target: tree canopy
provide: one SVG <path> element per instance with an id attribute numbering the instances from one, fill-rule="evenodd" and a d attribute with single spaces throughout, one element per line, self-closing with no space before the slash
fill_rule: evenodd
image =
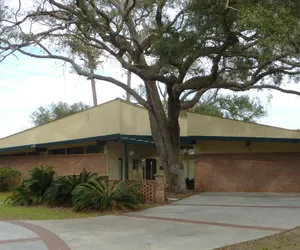
<path id="1" fill-rule="evenodd" d="M 42 125 L 71 115 L 88 109 L 90 106 L 85 104 L 81 102 L 75 103 L 71 105 L 67 103 L 63 102 L 60 102 L 56 103 L 52 103 L 49 105 L 42 106 L 38 107 L 36 111 L 33 112 L 30 116 L 31 123 L 36 126 Z"/>
<path id="2" fill-rule="evenodd" d="M 191 109 L 195 112 L 206 115 L 210 115 L 248 122 L 257 122 L 261 118 L 267 115 L 267 111 L 265 107 L 261 104 L 259 99 L 255 98 L 251 98 L 247 95 L 235 95 L 237 94 L 231 95 L 229 94 L 225 95 L 215 95 L 212 94 L 208 95 L 204 95 L 196 105 Z"/>
<path id="3" fill-rule="evenodd" d="M 248 122 L 257 122 L 261 118 L 267 115 L 267 110 L 261 103 L 260 98 L 252 98 L 247 95 L 227 94 L 220 94 L 219 91 L 209 91 L 202 96 L 197 104 L 192 108 L 189 111 L 195 112 L 200 114 L 226 118 Z M 144 85 L 140 84 L 137 87 L 133 88 L 140 96 L 146 98 L 146 90 Z M 167 106 L 168 104 L 166 99 L 167 93 L 159 87 L 161 95 L 161 100 L 167 113 Z M 186 112 L 182 110 L 181 115 L 185 117 Z M 134 98 L 130 98 L 130 101 L 135 102 Z M 123 95 L 122 99 L 127 99 L 127 97 Z"/>
<path id="4" fill-rule="evenodd" d="M 19 6 L 12 10 L 1 8 L 0 37 L 0 52 L 3 60 L 8 56 L 16 52 L 37 58 L 61 60 L 70 64 L 79 75 L 112 83 L 122 88 L 148 110 L 152 134 L 166 173 L 168 184 L 174 192 L 186 192 L 183 169 L 180 154 L 180 130 L 178 118 L 181 112 L 194 107 L 207 91 L 224 89 L 234 91 L 239 91 L 271 89 L 291 94 L 300 94 L 299 90 L 290 89 L 288 83 L 298 81 L 300 73 L 300 57 L 299 43 L 300 39 L 299 16 L 300 0 L 289 1 L 269 0 L 99 0 L 33 0 L 31 10 L 22 7 L 26 0 L 19 0 Z M 129 86 L 116 77 L 108 76 L 101 71 L 90 71 L 87 66 L 87 61 L 80 58 L 82 54 L 86 57 L 91 54 L 94 63 L 104 57 L 115 62 L 120 67 L 139 77 L 145 86 L 146 96 L 142 96 Z M 167 113 L 165 110 L 158 87 L 159 83 L 166 87 Z"/>

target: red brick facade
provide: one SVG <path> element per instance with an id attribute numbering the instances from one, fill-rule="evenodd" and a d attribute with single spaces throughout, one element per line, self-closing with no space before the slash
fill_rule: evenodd
<path id="1" fill-rule="evenodd" d="M 249 153 L 247 154 L 219 154 L 197 155 L 195 161 L 195 191 L 202 192 L 272 192 L 300 192 L 300 153 Z"/>
<path id="2" fill-rule="evenodd" d="M 140 190 L 139 191 L 144 198 L 145 203 L 163 204 L 165 201 L 165 185 L 164 176 L 160 175 L 156 175 L 154 180 L 129 180 L 126 182 L 133 184 L 140 184 L 141 186 Z M 110 182 L 118 183 L 122 181 L 120 180 L 107 180 Z"/>
<path id="3" fill-rule="evenodd" d="M 156 175 L 155 178 L 154 184 L 154 188 L 155 194 L 154 192 L 155 197 L 155 201 L 157 204 L 161 204 L 165 202 L 165 180 L 163 175 Z"/>
<path id="4" fill-rule="evenodd" d="M 43 165 L 48 166 L 53 166 L 58 176 L 76 174 L 81 173 L 84 168 L 89 171 L 97 172 L 104 175 L 106 174 L 106 155 L 102 154 L 89 154 L 87 155 L 68 155 L 46 156 L 14 156 L 0 157 L 0 167 L 12 167 L 17 169 L 21 171 L 24 175 L 24 176 L 28 175 L 28 171 L 35 166 L 39 166 Z"/>

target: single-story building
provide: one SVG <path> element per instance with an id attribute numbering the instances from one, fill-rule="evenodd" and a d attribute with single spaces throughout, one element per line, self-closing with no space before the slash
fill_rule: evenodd
<path id="1" fill-rule="evenodd" d="M 79 173 L 84 168 L 88 170 L 97 172 L 113 180 L 126 179 L 132 180 L 153 179 L 154 175 L 164 173 L 152 138 L 147 110 L 139 106 L 120 99 L 116 99 L 73 115 L 0 139 L 0 167 L 10 166 L 19 169 L 25 174 L 34 166 L 41 165 L 47 165 L 54 166 L 58 175 L 67 175 Z M 181 144 L 186 178 L 195 178 L 195 191 L 244 191 L 279 192 L 300 192 L 300 133 L 296 131 L 273 127 L 252 123 L 248 123 L 187 112 L 185 117 L 180 118 L 181 134 Z"/>

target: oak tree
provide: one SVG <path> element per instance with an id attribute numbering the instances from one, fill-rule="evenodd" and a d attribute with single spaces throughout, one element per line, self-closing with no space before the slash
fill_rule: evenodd
<path id="1" fill-rule="evenodd" d="M 148 110 L 152 134 L 165 171 L 169 187 L 174 193 L 186 192 L 184 173 L 180 152 L 180 128 L 178 119 L 181 112 L 194 107 L 205 92 L 214 89 L 225 89 L 235 91 L 246 91 L 252 89 L 270 89 L 298 95 L 299 91 L 288 89 L 289 80 L 297 80 L 300 72 L 299 49 L 299 13 L 300 1 L 255 0 L 86 0 L 32 0 L 32 8 L 28 11 L 20 5 L 13 14 L 2 18 L 0 26 L 0 48 L 3 58 L 16 51 L 36 58 L 61 60 L 70 64 L 78 74 L 114 84 L 124 89 L 141 105 Z M 107 57 L 118 65 L 141 79 L 146 89 L 146 99 L 128 85 L 114 77 L 104 75 L 96 71 L 88 71 L 78 56 L 83 49 L 87 51 L 101 51 L 101 57 Z M 167 112 L 165 112 L 157 84 L 164 84 L 167 91 Z M 19 0 L 23 4 L 31 0 Z M 74 54 L 74 48 L 80 51 Z"/>

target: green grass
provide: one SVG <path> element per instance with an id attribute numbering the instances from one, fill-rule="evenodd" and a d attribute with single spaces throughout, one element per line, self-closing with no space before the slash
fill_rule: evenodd
<path id="1" fill-rule="evenodd" d="M 55 207 L 51 208 L 46 206 L 31 206 L 27 207 L 23 206 L 14 206 L 7 204 L 2 203 L 10 193 L 0 193 L 0 221 L 3 220 L 55 220 L 62 219 L 83 218 L 94 217 L 98 216 L 109 215 L 118 215 L 124 211 L 112 210 L 114 211 L 98 211 L 100 212 L 95 211 L 84 213 L 76 212 L 72 211 L 72 208 L 59 208 Z M 140 206 L 138 210 L 142 210 L 148 208 L 153 207 L 156 205 L 144 204 Z"/>
<path id="2" fill-rule="evenodd" d="M 40 206 L 31 207 L 15 206 L 8 205 L 4 204 L 0 204 L 0 220 L 52 220 L 63 219 L 80 218 L 84 218 L 102 215 L 99 213 L 94 212 L 88 213 L 82 213 L 74 212 L 69 208 L 52 208 Z"/>
<path id="3" fill-rule="evenodd" d="M 11 194 L 9 193 L 1 193 L 0 191 L 0 203 L 4 202 L 4 201 L 6 198 L 7 197 Z"/>
<path id="4" fill-rule="evenodd" d="M 28 207 L 20 206 L 13 206 L 6 204 L 2 204 L 6 197 L 10 195 L 10 193 L 0 193 L 0 220 L 48 220 L 65 219 L 78 218 L 82 218 L 98 216 L 102 214 L 94 212 L 88 213 L 83 213 L 73 212 L 71 208 L 52 208 L 41 206 Z"/>

